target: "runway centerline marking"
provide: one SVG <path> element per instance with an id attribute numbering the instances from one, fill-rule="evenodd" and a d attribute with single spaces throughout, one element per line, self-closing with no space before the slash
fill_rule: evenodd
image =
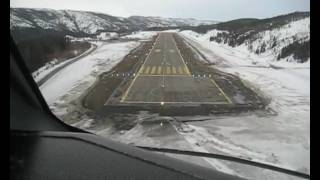
<path id="1" fill-rule="evenodd" d="M 131 90 L 136 88 L 137 84 L 132 88 L 136 81 L 139 76 L 144 77 L 167 77 L 165 76 L 190 77 L 191 75 L 189 69 L 183 58 L 177 45 L 176 41 L 173 36 L 165 36 L 160 33 L 159 34 L 152 47 L 145 60 L 138 71 L 138 72 L 125 92 L 122 96 L 120 102 L 129 103 L 162 103 L 157 101 L 162 99 L 154 99 L 149 102 L 147 98 L 145 102 L 140 98 L 127 99 L 129 93 L 131 96 Z M 167 42 L 168 43 L 174 43 L 175 48 L 181 59 L 179 65 L 175 65 L 179 60 L 174 63 L 170 61 L 171 66 L 167 64 L 166 60 L 162 65 L 156 65 L 158 61 L 156 56 L 151 58 L 151 53 L 155 53 L 156 47 L 160 46 L 160 42 L 164 43 L 165 46 Z M 219 90 L 216 94 L 220 97 L 216 100 L 210 101 L 208 102 L 209 99 L 197 99 L 193 99 L 196 101 L 189 101 L 188 102 L 189 98 L 175 99 L 179 101 L 174 101 L 164 102 L 165 103 L 177 103 L 210 104 L 231 104 L 232 102 L 228 96 L 224 92 L 213 79 L 210 78 L 211 83 Z M 143 81 L 145 80 L 140 78 L 137 82 Z M 159 40 L 161 37 L 164 38 L 163 42 Z M 174 59 L 179 59 L 177 55 Z M 163 59 L 166 59 L 165 53 Z M 135 97 L 135 90 L 133 94 Z M 166 51 L 163 49 L 163 53 Z M 170 39 L 168 42 L 168 37 Z M 148 62 L 148 65 L 145 64 Z M 141 99 L 142 101 L 138 100 Z"/>

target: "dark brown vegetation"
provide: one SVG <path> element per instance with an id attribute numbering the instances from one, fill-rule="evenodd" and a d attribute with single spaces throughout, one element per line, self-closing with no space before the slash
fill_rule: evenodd
<path id="1" fill-rule="evenodd" d="M 11 34 L 17 45 L 19 50 L 23 57 L 31 73 L 32 72 L 43 66 L 48 62 L 52 61 L 54 59 L 58 59 L 58 61 L 61 61 L 77 56 L 83 52 L 90 48 L 90 43 L 86 42 L 70 42 L 70 40 L 66 39 L 64 33 L 60 33 L 55 31 L 46 31 L 38 30 L 40 31 L 30 30 L 30 32 L 26 31 L 22 32 L 16 31 L 12 32 Z"/>
<path id="2" fill-rule="evenodd" d="M 282 49 L 278 57 L 278 60 L 282 58 L 286 57 L 292 54 L 295 59 L 299 59 L 299 63 L 300 61 L 301 63 L 307 61 L 310 56 L 310 40 L 303 42 L 295 41 L 294 43 L 290 44 Z"/>

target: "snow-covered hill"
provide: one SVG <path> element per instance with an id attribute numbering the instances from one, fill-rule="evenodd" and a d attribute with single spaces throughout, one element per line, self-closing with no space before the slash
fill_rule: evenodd
<path id="1" fill-rule="evenodd" d="M 132 16 L 128 18 L 128 19 L 135 24 L 139 25 L 140 26 L 149 28 L 154 27 L 170 27 L 189 26 L 196 26 L 201 25 L 214 24 L 218 23 L 217 21 L 203 20 L 199 20 L 191 18 L 167 18 L 151 16 L 146 17 L 142 16 Z"/>
<path id="2" fill-rule="evenodd" d="M 100 32 L 98 31 L 123 31 L 130 30 L 128 31 L 140 30 L 153 27 L 167 27 L 188 26 L 192 26 L 204 24 L 213 24 L 217 21 L 203 21 L 194 19 L 172 18 L 153 17 L 133 16 L 128 18 L 118 17 L 100 13 L 82 11 L 64 10 L 41 9 L 19 8 L 10 8 L 10 29 L 36 28 L 63 31 L 68 31 L 76 33 L 95 34 Z"/>
<path id="3" fill-rule="evenodd" d="M 102 30 L 111 31 L 117 31 L 137 28 L 129 21 L 125 19 L 104 14 L 89 12 L 80 11 L 64 10 L 40 9 L 14 8 L 10 8 L 10 30 L 28 28 L 47 29 L 61 31 L 68 31 L 77 33 L 94 34 L 98 31 L 104 31 Z"/>
<path id="4" fill-rule="evenodd" d="M 235 26 L 236 22 L 228 23 L 221 23 L 222 25 L 217 24 L 213 29 L 210 29 L 204 33 L 198 33 L 194 31 L 182 31 L 184 35 L 195 38 L 203 43 L 208 44 L 213 43 L 225 48 L 231 48 L 236 50 L 247 57 L 248 63 L 252 58 L 255 59 L 253 63 L 257 63 L 277 61 L 306 62 L 310 59 L 310 18 L 308 14 L 294 13 L 288 15 L 284 15 L 280 17 L 276 17 L 268 19 L 258 20 L 254 20 L 248 24 L 238 27 Z"/>

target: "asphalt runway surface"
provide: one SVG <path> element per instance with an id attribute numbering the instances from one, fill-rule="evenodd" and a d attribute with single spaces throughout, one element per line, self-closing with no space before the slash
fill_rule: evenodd
<path id="1" fill-rule="evenodd" d="M 179 50 L 176 45 L 175 39 L 173 37 L 173 33 L 160 33 L 155 43 L 138 72 L 121 98 L 121 103 L 164 103 L 162 104 L 171 103 L 185 103 L 218 104 L 227 104 L 232 103 L 228 97 L 213 79 L 213 77 L 207 78 L 197 78 L 193 77 L 187 65 L 181 55 Z"/>

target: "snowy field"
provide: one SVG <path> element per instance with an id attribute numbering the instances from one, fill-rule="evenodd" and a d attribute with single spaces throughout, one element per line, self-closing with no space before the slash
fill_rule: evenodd
<path id="1" fill-rule="evenodd" d="M 208 149 L 213 148 L 217 148 L 216 143 L 219 144 L 218 139 L 227 139 L 217 149 L 228 154 L 236 154 L 258 160 L 280 165 L 280 166 L 309 173 L 310 171 L 310 61 L 302 64 L 282 61 L 278 62 L 262 57 L 254 58 L 244 58 L 254 56 L 249 51 L 241 50 L 224 45 L 209 41 L 201 35 L 194 32 L 186 31 L 180 33 L 191 43 L 205 55 L 208 60 L 217 63 L 216 68 L 239 76 L 255 88 L 271 99 L 270 107 L 276 114 L 266 116 L 257 114 L 253 114 L 230 117 L 199 117 L 197 118 L 212 119 L 212 121 L 198 122 L 187 123 L 188 125 L 195 129 L 194 133 L 185 138 L 194 141 L 203 141 L 203 136 L 209 142 L 216 142 L 203 145 Z M 270 67 L 270 63 L 281 67 L 281 69 L 275 69 Z M 210 133 L 214 127 L 214 134 Z M 252 59 L 257 63 L 252 63 Z"/>
<path id="2" fill-rule="evenodd" d="M 40 89 L 49 105 L 57 101 L 63 96 L 72 92 L 71 90 L 77 87 L 81 84 L 81 89 L 78 89 L 77 93 L 82 92 L 86 89 L 90 87 L 95 80 L 98 74 L 109 70 L 119 62 L 120 62 L 125 55 L 129 53 L 129 51 L 138 46 L 141 43 L 132 41 L 132 42 L 105 43 L 97 43 L 98 46 L 96 50 L 89 55 L 79 60 L 64 68 L 52 77 L 40 87 Z"/>
<path id="3" fill-rule="evenodd" d="M 59 64 L 57 59 L 51 61 L 47 63 L 42 67 L 32 73 L 32 75 L 35 81 L 37 82 L 39 81 L 51 72 L 67 63 L 71 61 L 72 61 L 80 56 L 87 54 L 89 52 L 94 49 L 94 46 L 91 46 L 90 48 L 81 54 L 76 57 L 72 58 L 71 58 L 60 63 Z"/>

